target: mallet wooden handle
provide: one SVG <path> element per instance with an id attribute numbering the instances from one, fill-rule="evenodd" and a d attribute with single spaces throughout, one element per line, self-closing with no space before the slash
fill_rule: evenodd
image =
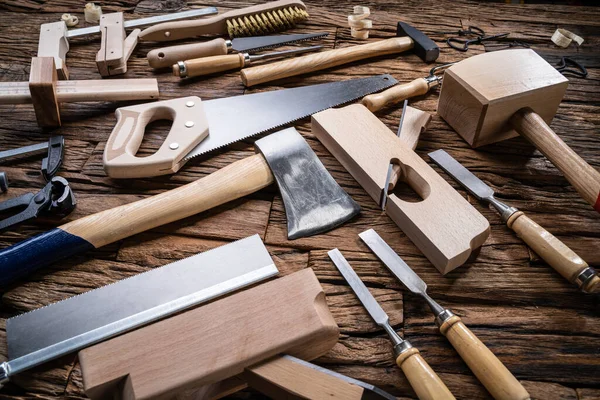
<path id="1" fill-rule="evenodd" d="M 263 83 L 320 70 L 372 57 L 403 52 L 412 49 L 414 45 L 413 39 L 407 37 L 397 37 L 366 44 L 331 50 L 259 66 L 248 68 L 241 71 L 242 82 L 248 87 Z"/>
<path id="2" fill-rule="evenodd" d="M 525 400 L 530 399 L 530 395 L 520 383 L 503 364 L 464 324 L 458 316 L 453 315 L 442 323 L 440 327 L 440 332 L 450 341 L 452 345 L 479 380 L 496 400 Z"/>
<path id="3" fill-rule="evenodd" d="M 163 68 L 170 67 L 178 61 L 206 57 L 222 55 L 228 55 L 227 40 L 220 38 L 205 42 L 166 47 L 152 50 L 147 55 L 149 65 L 153 68 Z"/>
<path id="4" fill-rule="evenodd" d="M 183 77 L 193 77 L 207 75 L 219 72 L 243 68 L 245 64 L 245 54 L 241 53 L 236 54 L 226 55 L 199 58 L 183 61 L 185 68 L 185 73 L 182 73 L 178 64 L 173 64 L 173 75 Z"/>
<path id="5" fill-rule="evenodd" d="M 519 211 L 510 216 L 507 222 L 507 226 L 516 232 L 519 237 L 534 251 L 552 267 L 564 277 L 572 283 L 576 283 L 577 278 L 582 271 L 589 267 L 587 263 L 582 259 L 571 249 L 549 232 L 528 217 L 523 212 Z M 586 292 L 596 292 L 600 291 L 600 278 L 596 275 L 580 289 Z"/>
<path id="6" fill-rule="evenodd" d="M 229 165 L 201 179 L 183 186 L 136 202 L 99 212 L 71 222 L 0 251 L 0 286 L 4 286 L 12 281 L 61 259 L 69 257 L 81 252 L 106 245 L 136 234 L 201 212 L 254 192 L 273 183 L 274 179 L 268 164 L 262 155 L 258 154 Z"/>
<path id="7" fill-rule="evenodd" d="M 367 95 L 361 100 L 361 104 L 365 105 L 372 113 L 378 111 L 384 107 L 403 101 L 409 98 L 425 94 L 429 91 L 429 85 L 424 78 L 418 78 L 408 83 L 394 86 L 391 88 L 379 93 Z"/>
<path id="8" fill-rule="evenodd" d="M 409 381 L 412 387 L 420 400 L 437 400 L 456 399 L 443 382 L 423 358 L 420 353 L 416 348 L 410 348 L 398 356 L 395 363 L 400 367 Z"/>
<path id="9" fill-rule="evenodd" d="M 516 113 L 511 117 L 510 122 L 515 129 L 535 146 L 539 150 L 564 174 L 566 178 L 586 201 L 593 206 L 596 211 L 600 212 L 600 173 L 586 162 L 569 147 L 560 138 L 545 122 L 543 119 L 530 108 L 523 108 Z"/>

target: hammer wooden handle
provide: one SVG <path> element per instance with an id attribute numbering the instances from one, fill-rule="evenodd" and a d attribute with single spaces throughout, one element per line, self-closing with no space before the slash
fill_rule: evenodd
<path id="1" fill-rule="evenodd" d="M 207 75 L 219 72 L 243 68 L 245 64 L 245 58 L 243 53 L 237 53 L 239 54 L 224 55 L 200 58 L 183 61 L 185 68 L 185 74 L 182 74 L 178 64 L 173 64 L 173 76 L 189 77 L 193 77 Z"/>
<path id="2" fill-rule="evenodd" d="M 427 81 L 423 78 L 418 78 L 408 83 L 395 86 L 382 92 L 365 96 L 360 102 L 364 105 L 372 112 L 378 111 L 384 107 L 403 101 L 409 98 L 425 94 L 428 92 L 429 88 Z"/>
<path id="3" fill-rule="evenodd" d="M 258 154 L 229 165 L 201 179 L 183 186 L 136 202 L 99 212 L 71 222 L 0 251 L 0 286 L 4 286 L 12 281 L 61 259 L 69 257 L 81 252 L 102 246 L 136 234 L 201 212 L 254 192 L 271 184 L 274 180 L 270 168 L 262 155 Z"/>
<path id="4" fill-rule="evenodd" d="M 520 238 L 534 251 L 552 267 L 571 283 L 576 283 L 577 278 L 581 272 L 588 268 L 588 264 L 566 245 L 549 232 L 528 217 L 523 212 L 519 211 L 511 216 L 507 222 L 508 227 L 515 231 Z M 600 277 L 595 276 L 580 289 L 586 292 L 596 292 L 600 291 Z"/>
<path id="5" fill-rule="evenodd" d="M 450 400 L 455 398 L 446 386 L 423 358 L 415 347 L 410 349 L 399 355 L 396 360 L 397 365 L 401 368 L 411 385 L 420 400 Z"/>
<path id="6" fill-rule="evenodd" d="M 458 353 L 479 380 L 496 400 L 525 400 L 530 399 L 530 395 L 520 383 L 503 364 L 464 324 L 458 316 L 452 316 L 441 324 L 440 330 L 447 338 Z"/>
<path id="7" fill-rule="evenodd" d="M 318 53 L 245 69 L 241 73 L 243 83 L 248 87 L 263 83 L 320 70 L 372 57 L 403 52 L 412 49 L 414 45 L 413 39 L 407 37 L 396 37 L 367 44 L 354 46 L 326 51 Z"/>
<path id="8" fill-rule="evenodd" d="M 204 57 L 223 55 L 228 54 L 228 50 L 226 40 L 221 38 L 217 38 L 206 42 L 197 43 L 166 47 L 152 50 L 147 55 L 149 65 L 153 68 L 163 68 L 170 67 L 178 61 Z"/>
<path id="9" fill-rule="evenodd" d="M 569 147 L 560 138 L 545 122 L 543 119 L 530 108 L 523 108 L 516 113 L 511 117 L 510 122 L 517 131 L 534 145 L 539 150 L 564 174 L 566 178 L 586 201 L 593 206 L 596 211 L 600 212 L 600 173 L 586 162 Z"/>

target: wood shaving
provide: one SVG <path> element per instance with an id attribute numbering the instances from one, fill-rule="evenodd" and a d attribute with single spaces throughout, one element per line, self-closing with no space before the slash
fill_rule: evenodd
<path id="1" fill-rule="evenodd" d="M 351 36 L 358 39 L 367 39 L 369 36 L 369 31 L 372 27 L 372 20 L 365 19 L 370 16 L 370 10 L 368 7 L 360 6 L 354 6 L 353 10 L 353 14 L 348 16 L 348 22 L 351 29 Z"/>

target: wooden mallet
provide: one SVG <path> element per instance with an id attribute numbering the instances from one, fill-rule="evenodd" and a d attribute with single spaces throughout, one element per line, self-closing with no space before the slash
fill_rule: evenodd
<path id="1" fill-rule="evenodd" d="M 507 139 L 520 135 L 526 138 L 554 164 L 587 202 L 600 212 L 600 173 L 586 162 L 569 147 L 560 138 L 548 125 L 556 113 L 567 88 L 568 80 L 534 51 L 530 49 L 520 49 L 486 53 L 471 57 L 454 65 L 446 70 L 438 105 L 438 112 L 473 148 Z"/>

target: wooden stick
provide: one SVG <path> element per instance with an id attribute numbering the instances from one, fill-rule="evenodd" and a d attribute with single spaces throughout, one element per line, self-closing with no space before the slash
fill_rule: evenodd
<path id="1" fill-rule="evenodd" d="M 375 112 L 387 106 L 392 105 L 405 100 L 409 98 L 425 94 L 429 91 L 429 85 L 424 78 L 418 78 L 408 83 L 394 86 L 393 87 L 382 92 L 365 96 L 361 101 L 361 104 L 365 105 L 371 112 Z"/>
<path id="2" fill-rule="evenodd" d="M 243 84 L 249 87 L 263 83 L 320 70 L 368 58 L 389 54 L 400 53 L 412 49 L 414 45 L 413 39 L 407 37 L 397 37 L 366 44 L 331 50 L 259 66 L 249 68 L 242 70 L 241 75 Z"/>
<path id="3" fill-rule="evenodd" d="M 198 43 L 166 47 L 152 50 L 147 55 L 149 65 L 153 68 L 161 68 L 170 67 L 179 60 L 188 60 L 197 58 L 221 55 L 226 55 L 228 51 L 227 45 L 225 39 L 218 38 L 210 41 Z"/>
<path id="4" fill-rule="evenodd" d="M 175 63 L 172 67 L 174 76 L 189 77 L 193 77 L 207 75 L 219 72 L 243 68 L 245 64 L 245 56 L 242 52 L 237 54 L 225 55 L 197 58 L 184 61 L 185 69 L 185 74 L 181 73 L 179 65 Z"/>
<path id="5" fill-rule="evenodd" d="M 420 400 L 451 400 L 455 398 L 443 382 L 424 359 L 416 348 L 412 348 L 398 356 L 395 363 L 400 367 L 406 376 L 415 392 Z"/>

